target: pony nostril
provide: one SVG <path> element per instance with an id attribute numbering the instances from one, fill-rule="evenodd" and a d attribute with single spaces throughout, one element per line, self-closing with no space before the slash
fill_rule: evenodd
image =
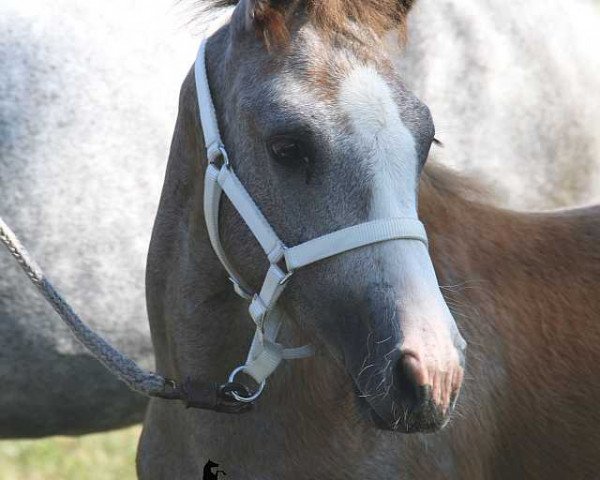
<path id="1" fill-rule="evenodd" d="M 437 431 L 443 427 L 448 412 L 441 402 L 441 395 L 443 391 L 439 381 L 431 377 L 425 364 L 421 362 L 418 356 L 413 354 L 405 354 L 399 359 L 396 370 L 396 376 L 398 388 L 398 397 L 403 409 L 401 420 L 403 420 L 404 433 L 431 432 Z"/>
<path id="2" fill-rule="evenodd" d="M 425 382 L 424 374 L 425 370 L 422 366 L 418 358 L 411 354 L 405 354 L 399 359 L 396 371 L 396 377 L 399 394 L 406 410 L 411 410 L 417 407 L 423 400 Z"/>

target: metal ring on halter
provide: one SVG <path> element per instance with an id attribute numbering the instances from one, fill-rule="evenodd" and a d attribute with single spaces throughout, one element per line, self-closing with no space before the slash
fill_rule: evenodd
<path id="1" fill-rule="evenodd" d="M 218 159 L 222 159 L 222 164 L 228 168 L 231 166 L 229 160 L 228 155 L 224 146 L 219 144 L 218 148 L 212 151 L 208 152 L 208 160 L 210 164 L 215 164 Z"/>
<path id="2" fill-rule="evenodd" d="M 266 384 L 266 380 L 264 380 L 259 386 L 257 391 L 252 395 L 248 397 L 244 397 L 239 395 L 235 392 L 229 392 L 237 401 L 244 403 L 251 403 L 258 399 L 262 393 L 264 389 Z M 234 370 L 230 374 L 228 379 L 229 383 L 234 383 L 235 378 L 239 373 L 244 372 L 245 368 L 247 368 L 243 365 L 238 367 Z"/>

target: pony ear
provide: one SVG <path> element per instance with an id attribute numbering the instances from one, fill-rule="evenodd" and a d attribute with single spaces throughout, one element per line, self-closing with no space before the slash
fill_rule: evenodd
<path id="1" fill-rule="evenodd" d="M 286 21 L 286 7 L 290 4 L 289 0 L 243 0 L 243 7 L 245 12 L 246 26 L 250 29 L 255 30 L 258 35 L 264 39 L 265 44 L 269 47 L 272 45 L 282 45 L 288 42 L 289 38 L 289 33 Z"/>

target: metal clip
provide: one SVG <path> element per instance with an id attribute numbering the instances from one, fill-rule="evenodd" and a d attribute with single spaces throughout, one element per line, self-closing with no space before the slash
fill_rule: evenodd
<path id="1" fill-rule="evenodd" d="M 219 167 L 217 160 L 222 160 L 219 166 L 224 166 L 229 169 L 230 165 L 229 158 L 224 145 L 220 144 L 215 148 L 211 146 L 207 150 L 207 155 L 209 163 Z"/>

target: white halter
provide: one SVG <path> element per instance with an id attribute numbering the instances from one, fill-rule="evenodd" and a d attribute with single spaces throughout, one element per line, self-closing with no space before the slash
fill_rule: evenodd
<path id="1" fill-rule="evenodd" d="M 284 359 L 297 359 L 312 356 L 315 350 L 310 345 L 297 348 L 284 348 L 275 341 L 285 316 L 277 302 L 294 271 L 305 266 L 342 253 L 369 245 L 392 240 L 416 240 L 428 245 L 425 229 L 420 220 L 409 218 L 394 218 L 372 221 L 340 230 L 288 249 L 281 241 L 233 171 L 220 135 L 217 117 L 208 82 L 206 66 L 206 39 L 201 44 L 195 66 L 196 85 L 201 123 L 209 162 L 205 176 L 204 209 L 206 223 L 212 247 L 229 276 L 237 293 L 250 302 L 249 312 L 257 327 L 255 336 L 245 364 L 232 372 L 229 381 L 233 382 L 237 374 L 242 371 L 251 376 L 260 386 L 255 394 L 247 398 L 236 396 L 239 401 L 253 402 L 262 392 L 266 380 Z M 254 294 L 229 261 L 220 240 L 219 227 L 220 202 L 223 191 L 241 216 L 263 249 L 270 263 L 260 294 Z M 284 261 L 286 270 L 278 266 Z"/>

